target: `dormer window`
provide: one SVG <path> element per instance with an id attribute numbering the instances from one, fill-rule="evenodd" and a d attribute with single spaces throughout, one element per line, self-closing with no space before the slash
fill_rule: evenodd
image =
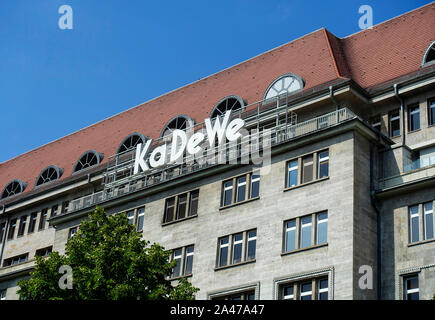
<path id="1" fill-rule="evenodd" d="M 49 166 L 41 172 L 36 182 L 36 186 L 39 186 L 49 182 L 54 181 L 59 179 L 63 172 L 64 171 L 56 166 Z"/>
<path id="2" fill-rule="evenodd" d="M 270 99 L 284 94 L 291 94 L 302 90 L 304 86 L 303 80 L 298 76 L 294 74 L 284 74 L 275 80 L 268 88 L 264 96 L 264 100 Z"/>
<path id="3" fill-rule="evenodd" d="M 434 63 L 435 59 L 435 41 L 433 41 L 427 49 L 423 57 L 423 60 L 422 65 L 425 65 L 430 63 Z"/>
<path id="4" fill-rule="evenodd" d="M 92 167 L 98 165 L 102 160 L 103 159 L 103 155 L 95 151 L 91 150 L 92 151 L 88 151 L 82 155 L 74 167 L 73 173 Z"/>
<path id="5" fill-rule="evenodd" d="M 240 110 L 244 108 L 245 104 L 244 100 L 241 97 L 233 95 L 225 98 L 218 102 L 219 103 L 215 106 L 210 115 L 210 118 L 216 118 L 217 116 L 221 116 L 225 114 L 226 112 L 230 110 L 235 111 Z"/>
<path id="6" fill-rule="evenodd" d="M 117 153 L 120 153 L 132 150 L 133 149 L 139 144 L 143 144 L 147 140 L 142 134 L 138 133 L 132 133 L 126 138 L 124 140 L 119 147 Z"/>
<path id="7" fill-rule="evenodd" d="M 161 133 L 161 137 L 164 137 L 169 135 L 175 130 L 184 130 L 186 129 L 194 126 L 194 120 L 189 117 L 190 116 L 182 115 L 178 115 L 172 119 L 166 124 Z"/>
<path id="8" fill-rule="evenodd" d="M 6 186 L 3 190 L 2 194 L 1 195 L 1 199 L 4 199 L 22 193 L 25 189 L 27 185 L 26 183 L 20 180 L 14 180 L 9 183 Z"/>

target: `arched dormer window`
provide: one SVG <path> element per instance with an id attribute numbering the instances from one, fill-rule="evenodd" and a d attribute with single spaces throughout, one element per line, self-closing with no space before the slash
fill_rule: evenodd
<path id="1" fill-rule="evenodd" d="M 302 90 L 304 86 L 304 81 L 298 76 L 292 73 L 288 73 L 281 76 L 272 82 L 273 83 L 269 86 L 264 95 L 264 100 L 270 99 L 287 93 L 290 94 L 295 93 Z"/>
<path id="2" fill-rule="evenodd" d="M 49 182 L 54 181 L 59 179 L 63 173 L 62 169 L 56 166 L 49 166 L 43 170 L 37 178 L 35 186 L 37 187 Z"/>
<path id="3" fill-rule="evenodd" d="M 25 189 L 27 185 L 25 182 L 21 181 L 22 180 L 15 179 L 7 184 L 5 188 L 3 190 L 1 195 L 1 199 L 4 199 L 22 193 Z"/>
<path id="4" fill-rule="evenodd" d="M 245 106 L 245 101 L 240 97 L 235 95 L 231 95 L 226 97 L 218 102 L 216 106 L 215 106 L 210 114 L 210 118 L 212 119 L 223 115 L 229 110 L 237 111 L 238 110 L 242 110 Z"/>
<path id="5" fill-rule="evenodd" d="M 164 127 L 161 133 L 160 137 L 164 137 L 170 135 L 173 131 L 177 129 L 182 130 L 186 129 L 190 127 L 193 127 L 195 123 L 193 119 L 186 115 L 178 115 L 170 120 Z"/>
<path id="6" fill-rule="evenodd" d="M 86 152 L 81 156 L 77 162 L 74 167 L 73 173 L 81 171 L 81 170 L 89 168 L 97 165 L 102 161 L 103 157 L 103 155 L 93 150 L 91 150 Z"/>
<path id="7" fill-rule="evenodd" d="M 134 132 L 125 138 L 119 147 L 117 153 L 120 153 L 132 150 L 133 149 L 139 144 L 144 144 L 146 140 L 149 140 L 145 136 L 140 133 Z"/>
<path id="8" fill-rule="evenodd" d="M 435 41 L 433 41 L 426 50 L 426 51 L 423 57 L 422 65 L 425 65 L 429 63 L 434 63 L 435 59 Z"/>

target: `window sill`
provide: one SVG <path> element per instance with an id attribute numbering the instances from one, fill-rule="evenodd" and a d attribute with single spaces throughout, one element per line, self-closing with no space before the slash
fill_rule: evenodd
<path id="1" fill-rule="evenodd" d="M 180 219 L 168 222 L 166 222 L 162 223 L 162 227 L 165 226 L 173 224 L 184 221 L 192 219 L 198 217 L 198 215 L 192 215 L 194 216 L 190 216 Z"/>
<path id="2" fill-rule="evenodd" d="M 424 240 L 416 242 L 410 243 L 408 243 L 408 247 L 411 247 L 419 245 L 423 245 L 423 244 L 435 242 L 435 238 L 432 239 Z"/>
<path id="3" fill-rule="evenodd" d="M 297 249 L 295 250 L 281 253 L 281 256 L 284 256 L 294 254 L 305 251 L 307 251 L 323 247 L 327 247 L 328 245 L 328 243 L 322 243 L 324 244 L 314 245 L 309 247 Z"/>
<path id="4" fill-rule="evenodd" d="M 419 129 L 411 130 L 413 131 L 408 131 L 408 134 L 416 133 L 422 130 L 421 129 L 420 127 Z"/>
<path id="5" fill-rule="evenodd" d="M 252 260 L 240 262 L 238 263 L 225 266 L 219 267 L 217 267 L 213 270 L 218 271 L 235 267 L 248 264 L 255 263 L 256 261 L 256 259 L 252 259 Z"/>
<path id="6" fill-rule="evenodd" d="M 321 182 L 329 179 L 329 176 L 328 176 L 326 177 L 325 177 L 301 184 L 295 186 L 289 187 L 284 188 L 284 192 L 295 189 L 309 185 L 319 182 Z"/>
<path id="7" fill-rule="evenodd" d="M 234 203 L 229 205 L 223 206 L 220 207 L 219 210 L 224 210 L 230 208 L 247 203 L 260 199 L 260 197 L 255 197 L 246 200 Z"/>
<path id="8" fill-rule="evenodd" d="M 166 280 L 170 281 L 174 281 L 179 280 L 183 278 L 189 278 L 193 276 L 193 275 L 191 272 L 190 274 L 179 276 L 171 278 L 171 277 Z"/>

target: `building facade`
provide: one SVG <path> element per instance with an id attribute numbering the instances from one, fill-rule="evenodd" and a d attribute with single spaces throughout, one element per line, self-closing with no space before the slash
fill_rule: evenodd
<path id="1" fill-rule="evenodd" d="M 345 38 L 338 38 L 324 28 L 225 70 L 176 90 L 0 164 L 0 296 L 2 300 L 17 299 L 17 281 L 27 278 L 34 265 L 35 255 L 48 256 L 52 251 L 64 252 L 67 241 L 77 232 L 81 222 L 98 204 L 111 214 L 124 212 L 145 240 L 162 244 L 178 262 L 170 278 L 186 277 L 199 289 L 196 299 L 431 299 L 435 292 L 435 238 L 434 234 L 435 162 L 435 3 L 430 4 Z M 228 164 L 212 163 L 216 157 L 205 156 L 192 162 L 186 152 L 182 161 L 136 172 L 137 151 L 149 142 L 151 151 L 167 143 L 174 131 L 205 132 L 204 118 L 223 123 L 228 110 L 232 119 L 243 119 L 250 145 L 244 150 L 243 137 L 233 145 L 223 139 L 213 155 L 226 157 Z M 244 155 L 252 156 L 249 163 L 241 161 Z"/>

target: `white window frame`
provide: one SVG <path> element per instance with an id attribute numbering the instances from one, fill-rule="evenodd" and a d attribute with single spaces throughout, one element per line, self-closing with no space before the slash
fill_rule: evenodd
<path id="1" fill-rule="evenodd" d="M 432 223 L 433 225 L 435 220 L 434 217 L 433 202 L 425 202 L 427 203 L 423 203 L 423 215 L 424 233 L 424 240 L 428 240 L 427 233 L 427 220 L 426 215 L 432 214 Z M 427 204 L 429 204 L 431 205 L 431 209 L 426 211 L 425 205 Z M 435 232 L 434 224 L 432 227 Z M 432 239 L 431 237 L 430 239 Z"/>
<path id="2" fill-rule="evenodd" d="M 409 220 L 409 242 L 411 243 L 415 243 L 420 241 L 420 214 L 419 205 L 413 205 L 415 206 L 410 206 L 408 210 Z M 412 226 L 413 218 L 414 218 L 417 217 L 418 219 L 417 226 L 418 224 L 418 239 L 415 241 L 413 241 L 413 230 Z M 412 207 L 417 207 L 417 213 L 411 213 L 411 208 L 414 208 Z"/>

